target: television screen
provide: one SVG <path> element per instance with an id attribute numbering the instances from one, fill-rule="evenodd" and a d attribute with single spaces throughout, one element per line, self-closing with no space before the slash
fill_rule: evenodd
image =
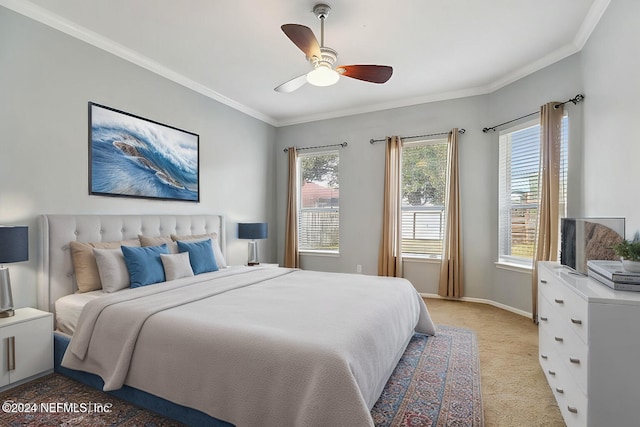
<path id="1" fill-rule="evenodd" d="M 587 274 L 587 260 L 618 260 L 613 250 L 615 244 L 623 240 L 625 233 L 625 218 L 561 218 L 561 236 L 560 259 L 561 264 L 570 267 L 579 273 Z"/>

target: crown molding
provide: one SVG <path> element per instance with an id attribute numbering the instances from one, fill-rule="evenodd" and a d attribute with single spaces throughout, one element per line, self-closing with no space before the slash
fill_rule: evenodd
<path id="1" fill-rule="evenodd" d="M 277 126 L 277 122 L 272 118 L 260 112 L 250 108 L 215 91 L 137 52 L 55 14 L 28 1 L 20 0 L 0 0 L 0 5 L 41 23 L 110 53 L 174 82 L 250 116 L 273 126 Z"/>
<path id="2" fill-rule="evenodd" d="M 28 1 L 20 0 L 0 0 L 0 5 L 117 56 L 194 91 L 275 127 L 280 127 L 374 112 L 478 95 L 488 94 L 576 53 L 582 49 L 612 0 L 595 0 L 580 27 L 572 42 L 541 58 L 489 84 L 472 88 L 418 97 L 396 101 L 299 117 L 292 120 L 278 120 L 227 97 L 135 51 L 61 17 Z"/>

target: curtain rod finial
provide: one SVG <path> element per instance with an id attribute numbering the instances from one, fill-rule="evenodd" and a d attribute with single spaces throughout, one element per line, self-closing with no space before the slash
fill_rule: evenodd
<path id="1" fill-rule="evenodd" d="M 459 134 L 463 134 L 467 132 L 466 131 L 463 127 L 462 129 L 459 129 L 458 132 Z"/>

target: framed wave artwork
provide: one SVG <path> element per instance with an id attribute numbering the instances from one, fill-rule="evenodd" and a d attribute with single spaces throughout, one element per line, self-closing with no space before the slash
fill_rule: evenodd
<path id="1" fill-rule="evenodd" d="M 199 202 L 199 135 L 91 102 L 89 106 L 89 194 L 96 195 Z"/>

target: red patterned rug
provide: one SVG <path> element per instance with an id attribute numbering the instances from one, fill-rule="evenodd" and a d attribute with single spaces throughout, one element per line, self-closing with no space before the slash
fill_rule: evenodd
<path id="1" fill-rule="evenodd" d="M 436 337 L 415 334 L 378 401 L 371 411 L 376 427 L 390 427 L 483 426 L 483 416 L 480 383 L 479 360 L 475 332 L 466 329 L 438 325 Z M 182 424 L 145 410 L 58 374 L 52 374 L 4 392 L 0 394 L 0 426 L 14 427 L 77 426 L 161 427 L 178 426 Z"/>
<path id="2" fill-rule="evenodd" d="M 469 426 L 478 427 L 484 425 L 480 380 L 480 369 L 476 335 L 472 330 L 461 328 L 438 325 L 436 337 L 415 334 L 385 387 L 381 396 L 371 411 L 376 427 L 414 427 Z"/>

